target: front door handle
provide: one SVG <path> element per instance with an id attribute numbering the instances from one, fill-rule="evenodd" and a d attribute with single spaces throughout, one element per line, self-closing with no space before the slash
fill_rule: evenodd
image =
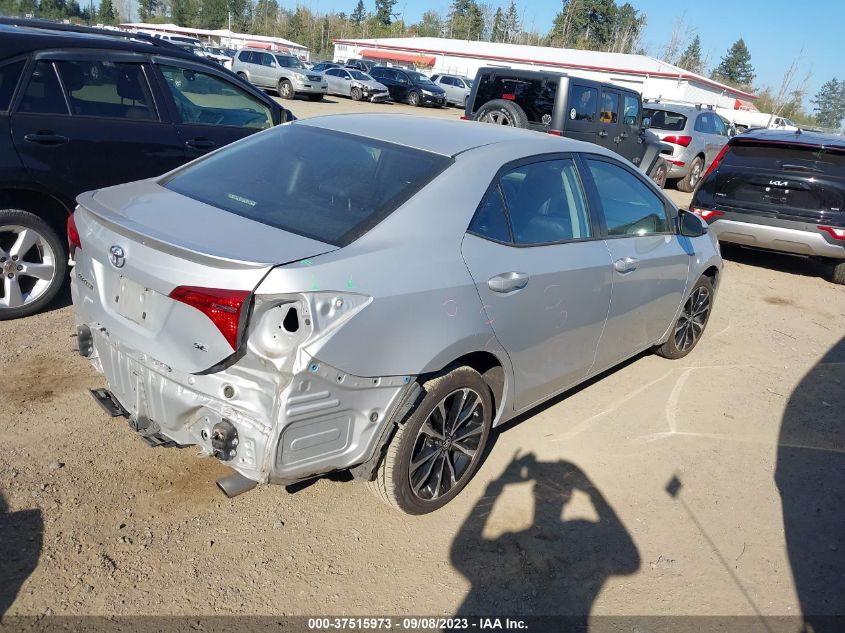
<path id="1" fill-rule="evenodd" d="M 626 274 L 632 272 L 637 269 L 639 263 L 638 259 L 626 256 L 615 261 L 614 264 L 614 269 L 621 274 Z"/>
<path id="2" fill-rule="evenodd" d="M 623 132 L 619 134 L 622 139 L 626 139 L 628 138 L 628 134 L 624 132 Z"/>
<path id="3" fill-rule="evenodd" d="M 488 281 L 488 286 L 492 291 L 500 293 L 507 293 L 519 290 L 525 287 L 528 283 L 529 279 L 529 274 L 513 271 L 511 272 L 503 273 L 490 278 Z"/>
<path id="4" fill-rule="evenodd" d="M 185 145 L 194 149 L 202 150 L 206 150 L 214 148 L 217 144 L 215 142 L 206 138 L 200 137 L 198 138 L 191 139 L 185 142 Z"/>
<path id="5" fill-rule="evenodd" d="M 602 130 L 598 132 L 598 136 L 604 138 L 608 136 L 608 132 L 604 130 Z"/>
<path id="6" fill-rule="evenodd" d="M 48 146 L 54 146 L 64 144 L 68 142 L 69 138 L 55 133 L 51 130 L 41 130 L 35 133 L 25 134 L 24 139 L 28 142 Z"/>

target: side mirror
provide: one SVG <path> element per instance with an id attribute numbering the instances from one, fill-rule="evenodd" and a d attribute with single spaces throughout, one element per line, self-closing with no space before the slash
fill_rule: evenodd
<path id="1" fill-rule="evenodd" d="M 641 123 L 641 128 L 644 130 L 649 128 L 650 126 L 650 117 L 644 116 Z"/>
<path id="2" fill-rule="evenodd" d="M 274 68 L 278 67 L 276 62 L 271 62 L 271 66 L 269 67 Z"/>
<path id="3" fill-rule="evenodd" d="M 679 213 L 679 234 L 683 236 L 692 238 L 704 235 L 708 231 L 707 226 L 703 220 L 689 211 L 682 209 Z"/>
<path id="4" fill-rule="evenodd" d="M 344 78 L 344 80 L 349 81 L 351 81 L 351 77 L 349 75 L 345 75 Z"/>

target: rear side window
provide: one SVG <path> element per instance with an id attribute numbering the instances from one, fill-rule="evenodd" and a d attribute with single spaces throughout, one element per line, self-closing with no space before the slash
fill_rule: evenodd
<path id="1" fill-rule="evenodd" d="M 250 52 L 248 51 L 241 51 L 238 55 L 238 57 L 239 61 L 248 63 L 251 61 L 250 56 Z"/>
<path id="2" fill-rule="evenodd" d="M 580 121 L 594 122 L 596 119 L 596 113 L 598 101 L 598 92 L 595 88 L 573 85 L 571 91 L 569 118 L 573 120 Z"/>
<path id="3" fill-rule="evenodd" d="M 602 101 L 599 122 L 607 124 L 615 124 L 618 122 L 619 114 L 619 96 L 617 93 L 609 92 L 602 92 Z"/>
<path id="4" fill-rule="evenodd" d="M 477 89 L 475 105 L 476 110 L 491 100 L 502 99 L 513 101 L 524 110 L 530 123 L 546 125 L 550 124 L 557 88 L 557 81 L 504 76 L 495 76 L 490 73 L 481 78 Z"/>
<path id="5" fill-rule="evenodd" d="M 141 64 L 117 63 L 106 61 L 61 61 L 56 64 L 70 102 L 72 115 L 135 120 L 158 120 L 151 92 L 142 68 Z"/>
<path id="6" fill-rule="evenodd" d="M 36 65 L 17 111 L 24 113 L 51 114 L 68 114 L 67 104 L 52 63 L 47 61 L 39 61 Z"/>
<path id="7" fill-rule="evenodd" d="M 588 159 L 587 162 L 597 188 L 607 226 L 608 236 L 640 236 L 668 232 L 668 223 L 664 205 L 660 198 L 644 183 L 626 169 L 605 161 Z"/>
<path id="8" fill-rule="evenodd" d="M 13 95 L 25 63 L 24 59 L 0 67 L 0 111 L 8 110 Z"/>
<path id="9" fill-rule="evenodd" d="M 302 124 L 292 124 L 251 137 L 191 164 L 162 183 L 165 187 L 181 194 L 255 221 L 330 244 L 345 246 L 365 233 L 385 218 L 450 164 L 452 160 L 440 155 Z"/>
<path id="10" fill-rule="evenodd" d="M 687 118 L 684 114 L 664 110 L 646 109 L 646 115 L 650 117 L 650 122 L 649 127 L 651 128 L 669 131 L 682 131 L 686 128 Z"/>
<path id="11" fill-rule="evenodd" d="M 772 169 L 810 176 L 815 172 L 841 177 L 845 177 L 845 149 L 824 149 L 809 145 L 787 144 L 774 144 L 749 140 L 735 141 L 730 144 L 730 149 L 723 158 L 721 164 L 755 168 Z"/>
<path id="12" fill-rule="evenodd" d="M 501 191 L 497 184 L 485 197 L 478 209 L 468 229 L 470 233 L 492 240 L 500 242 L 510 242 L 511 238 Z"/>

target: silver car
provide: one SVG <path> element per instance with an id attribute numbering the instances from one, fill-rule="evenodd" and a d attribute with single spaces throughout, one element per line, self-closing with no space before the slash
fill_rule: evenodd
<path id="1" fill-rule="evenodd" d="M 431 81 L 441 87 L 445 91 L 447 103 L 459 106 L 463 108 L 465 107 L 473 85 L 473 80 L 463 76 L 446 74 L 436 74 L 431 77 Z"/>
<path id="2" fill-rule="evenodd" d="M 592 144 L 515 129 L 375 113 L 311 118 L 259 133 L 160 177 L 83 194 L 69 227 L 77 241 L 71 291 L 77 315 L 79 352 L 104 374 L 109 388 L 96 390 L 97 401 L 113 416 L 122 416 L 151 445 L 196 445 L 236 471 L 217 483 L 230 496 L 262 482 L 287 483 L 346 468 L 366 482 L 383 500 L 408 513 L 425 513 L 443 506 L 464 487 L 478 466 L 493 427 L 649 348 L 670 359 L 692 351 L 707 324 L 722 266 L 716 243 L 697 216 L 679 210 L 637 169 L 611 152 Z"/>
<path id="3" fill-rule="evenodd" d="M 692 192 L 710 165 L 730 138 L 723 120 L 716 112 L 696 105 L 679 103 L 651 102 L 644 103 L 644 116 L 649 118 L 648 128 L 672 148 L 671 154 L 662 154 L 669 166 L 667 178 L 677 180 L 677 189 L 686 192 Z"/>
<path id="4" fill-rule="evenodd" d="M 295 56 L 245 48 L 239 51 L 233 60 L 231 70 L 241 77 L 262 88 L 276 90 L 283 99 L 292 99 L 298 94 L 303 94 L 313 101 L 321 101 L 327 91 L 327 85 L 321 73 L 307 70 Z"/>
<path id="5" fill-rule="evenodd" d="M 366 100 L 373 102 L 383 102 L 389 99 L 388 88 L 360 70 L 349 68 L 330 68 L 324 71 L 323 75 L 328 87 L 328 94 L 347 96 L 357 101 Z"/>

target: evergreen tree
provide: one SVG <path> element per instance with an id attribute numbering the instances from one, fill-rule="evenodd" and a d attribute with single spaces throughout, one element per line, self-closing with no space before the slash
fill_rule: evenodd
<path id="1" fill-rule="evenodd" d="M 750 87 L 756 75 L 750 61 L 751 57 L 749 52 L 742 38 L 739 38 L 731 47 L 719 65 L 713 72 L 711 76 L 714 79 L 723 81 L 741 87 Z"/>
<path id="2" fill-rule="evenodd" d="M 564 0 L 562 11 L 555 16 L 552 30 L 548 37 L 549 45 L 558 47 L 608 51 L 614 50 L 625 52 L 632 51 L 645 24 L 645 18 L 628 3 L 618 7 L 614 0 Z"/>
<path id="3" fill-rule="evenodd" d="M 442 21 L 440 16 L 436 11 L 430 10 L 424 13 L 421 21 L 416 27 L 417 35 L 424 37 L 438 37 L 441 35 L 442 27 Z"/>
<path id="4" fill-rule="evenodd" d="M 451 37 L 456 39 L 477 40 L 481 39 L 484 34 L 484 19 L 480 8 L 475 0 L 453 0 L 449 16 L 449 26 L 451 33 Z"/>
<path id="5" fill-rule="evenodd" d="M 703 61 L 701 57 L 701 45 L 699 36 L 697 34 L 694 39 L 682 54 L 677 64 L 680 67 L 692 73 L 701 74 L 704 70 L 703 65 Z"/>
<path id="6" fill-rule="evenodd" d="M 158 0 L 139 0 L 138 5 L 138 13 L 139 17 L 142 22 L 146 21 L 155 14 L 158 4 Z"/>
<path id="7" fill-rule="evenodd" d="M 493 42 L 505 42 L 505 33 L 504 14 L 501 8 L 497 8 L 494 16 L 490 40 Z"/>
<path id="8" fill-rule="evenodd" d="M 69 0 L 66 7 L 66 13 L 67 17 L 72 18 L 80 18 L 82 14 L 81 8 L 77 0 Z"/>
<path id="9" fill-rule="evenodd" d="M 221 29 L 228 25 L 228 0 L 202 0 L 199 13 L 198 20 L 196 24 L 199 28 L 212 29 Z"/>
<path id="10" fill-rule="evenodd" d="M 99 23 L 110 25 L 117 23 L 117 18 L 112 0 L 101 0 L 97 14 L 97 19 Z"/>
<path id="11" fill-rule="evenodd" d="M 367 18 L 367 14 L 363 0 L 359 0 L 354 10 L 351 15 L 351 22 L 356 26 L 360 26 Z"/>
<path id="12" fill-rule="evenodd" d="M 395 5 L 397 4 L 398 0 L 375 0 L 375 18 L 378 23 L 385 26 L 390 26 L 396 16 L 393 11 Z"/>
<path id="13" fill-rule="evenodd" d="M 845 82 L 840 83 L 835 77 L 822 86 L 811 102 L 816 106 L 813 109 L 816 121 L 820 126 L 828 128 L 839 128 L 842 119 L 845 118 Z"/>
<path id="14" fill-rule="evenodd" d="M 516 40 L 521 30 L 521 22 L 518 9 L 515 4 L 514 0 L 510 0 L 508 7 L 504 15 L 503 25 L 504 33 L 503 42 L 508 43 L 514 43 Z"/>
<path id="15" fill-rule="evenodd" d="M 174 23 L 180 26 L 195 26 L 198 18 L 198 7 L 195 0 L 171 0 L 171 17 Z"/>

